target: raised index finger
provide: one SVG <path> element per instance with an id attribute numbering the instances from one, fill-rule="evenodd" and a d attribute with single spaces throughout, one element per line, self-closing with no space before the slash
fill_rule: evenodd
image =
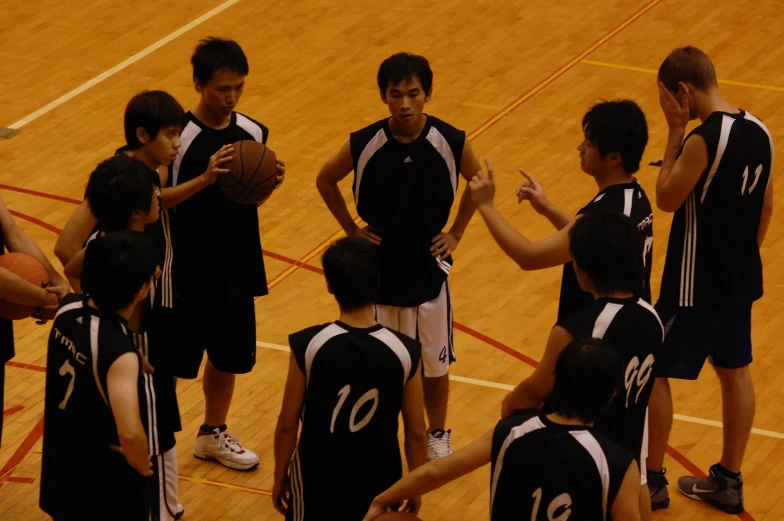
<path id="1" fill-rule="evenodd" d="M 538 184 L 535 178 L 530 174 L 521 168 L 520 167 L 519 171 L 528 181 L 530 184 L 534 186 Z"/>

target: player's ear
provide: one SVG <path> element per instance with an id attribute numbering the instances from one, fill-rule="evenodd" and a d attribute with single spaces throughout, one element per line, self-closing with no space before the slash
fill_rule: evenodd
<path id="1" fill-rule="evenodd" d="M 430 91 L 425 93 L 425 100 L 424 98 L 425 103 L 429 102 L 432 96 L 433 88 L 432 84 L 430 90 Z"/>
<path id="2" fill-rule="evenodd" d="M 203 89 L 203 85 L 201 84 L 200 80 L 195 77 L 193 78 L 195 90 L 199 93 L 201 93 Z"/>
<path id="3" fill-rule="evenodd" d="M 618 152 L 612 152 L 607 155 L 607 159 L 609 159 L 610 163 L 610 164 L 614 166 L 622 163 L 622 158 L 620 153 Z"/>
<path id="4" fill-rule="evenodd" d="M 138 127 L 136 130 L 136 135 L 137 139 L 142 145 L 146 144 L 150 141 L 150 137 L 146 130 L 142 127 Z"/>
<path id="5" fill-rule="evenodd" d="M 381 92 L 380 95 L 381 99 L 384 104 L 388 104 L 386 94 L 385 92 Z"/>

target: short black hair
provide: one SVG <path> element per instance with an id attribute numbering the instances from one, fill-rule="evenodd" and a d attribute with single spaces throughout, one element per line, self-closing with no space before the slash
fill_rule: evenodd
<path id="1" fill-rule="evenodd" d="M 107 234 L 90 242 L 87 247 L 84 260 L 82 283 L 83 292 L 93 300 L 97 307 L 103 311 L 115 312 L 127 308 L 144 285 L 152 280 L 158 267 L 158 254 L 154 241 L 143 232 L 124 230 Z"/>
<path id="2" fill-rule="evenodd" d="M 155 173 L 139 160 L 121 153 L 100 163 L 90 175 L 85 191 L 85 198 L 102 231 L 109 232 L 126 229 L 134 211 L 139 210 L 146 212 L 150 211 L 156 184 Z"/>
<path id="3" fill-rule="evenodd" d="M 699 90 L 706 91 L 710 88 L 718 85 L 716 72 L 713 63 L 707 54 L 699 48 L 692 46 L 685 46 L 673 50 L 662 63 L 658 71 L 658 81 L 662 82 L 672 92 L 678 92 L 678 82 L 690 83 Z"/>
<path id="4" fill-rule="evenodd" d="M 641 289 L 643 265 L 642 259 L 643 251 L 642 237 L 631 219 L 619 212 L 596 210 L 584 214 L 577 219 L 569 232 L 570 251 L 575 264 L 585 273 L 598 293 L 602 295 L 607 295 L 617 292 L 630 292 L 637 295 Z"/>
<path id="5" fill-rule="evenodd" d="M 556 362 L 554 387 L 551 396 L 552 410 L 558 414 L 588 423 L 592 422 L 603 412 L 623 386 L 623 362 L 619 353 L 602 339 L 585 339 L 572 341 L 560 354 Z"/>
<path id="6" fill-rule="evenodd" d="M 247 58 L 239 44 L 235 41 L 214 37 L 209 37 L 201 40 L 195 49 L 191 59 L 191 63 L 193 67 L 193 78 L 202 84 L 206 84 L 220 70 L 227 70 L 242 75 L 248 75 L 249 69 Z"/>
<path id="7" fill-rule="evenodd" d="M 126 107 L 124 118 L 124 130 L 126 142 L 129 148 L 133 150 L 138 149 L 143 146 L 137 137 L 136 132 L 139 127 L 143 128 L 153 141 L 162 129 L 173 126 L 183 128 L 187 122 L 187 118 L 183 108 L 172 95 L 160 90 L 149 91 L 145 90 L 132 98 Z"/>
<path id="8" fill-rule="evenodd" d="M 410 81 L 414 76 L 418 77 L 426 95 L 430 96 L 432 92 L 433 74 L 428 61 L 425 57 L 404 52 L 401 52 L 391 56 L 382 62 L 378 71 L 377 80 L 378 86 L 382 96 L 386 96 L 387 87 L 397 85 L 403 81 Z"/>
<path id="9" fill-rule="evenodd" d="M 334 242 L 325 252 L 322 258 L 322 263 L 329 288 L 334 295 L 342 311 L 354 311 L 374 304 L 377 298 L 380 279 L 380 272 L 376 248 L 369 240 L 363 237 L 347 237 Z"/>
<path id="10" fill-rule="evenodd" d="M 588 140 L 598 148 L 602 158 L 615 151 L 621 155 L 624 171 L 630 174 L 637 172 L 648 140 L 648 129 L 645 115 L 641 109 L 633 100 L 621 100 L 597 103 L 583 116 L 582 127 Z"/>

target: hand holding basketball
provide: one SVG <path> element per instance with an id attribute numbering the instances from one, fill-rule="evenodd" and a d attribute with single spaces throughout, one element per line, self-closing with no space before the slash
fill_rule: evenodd
<path id="1" fill-rule="evenodd" d="M 233 160 L 233 155 L 234 150 L 233 146 L 230 144 L 224 146 L 211 156 L 207 169 L 202 175 L 209 185 L 215 183 L 219 175 L 224 175 L 229 173 L 229 169 L 224 167 L 225 164 Z"/>
<path id="2" fill-rule="evenodd" d="M 494 175 L 492 165 L 489 158 L 486 158 L 487 176 L 481 170 L 473 177 L 469 183 L 469 187 L 473 202 L 479 207 L 486 205 L 492 205 L 494 197 L 495 191 Z"/>

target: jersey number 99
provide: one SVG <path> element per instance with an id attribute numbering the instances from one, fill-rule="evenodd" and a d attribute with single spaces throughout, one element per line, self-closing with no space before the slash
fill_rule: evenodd
<path id="1" fill-rule="evenodd" d="M 352 408 L 349 420 L 349 428 L 350 432 L 355 433 L 368 425 L 377 410 L 379 391 L 374 388 L 362 395 L 356 402 Z M 345 402 L 349 396 L 351 389 L 351 385 L 345 385 L 338 393 L 338 401 L 333 411 L 330 427 L 330 432 L 334 433 L 335 424 L 338 415 Z M 373 402 L 370 409 L 361 420 L 357 421 L 357 415 L 361 407 L 369 401 Z"/>

